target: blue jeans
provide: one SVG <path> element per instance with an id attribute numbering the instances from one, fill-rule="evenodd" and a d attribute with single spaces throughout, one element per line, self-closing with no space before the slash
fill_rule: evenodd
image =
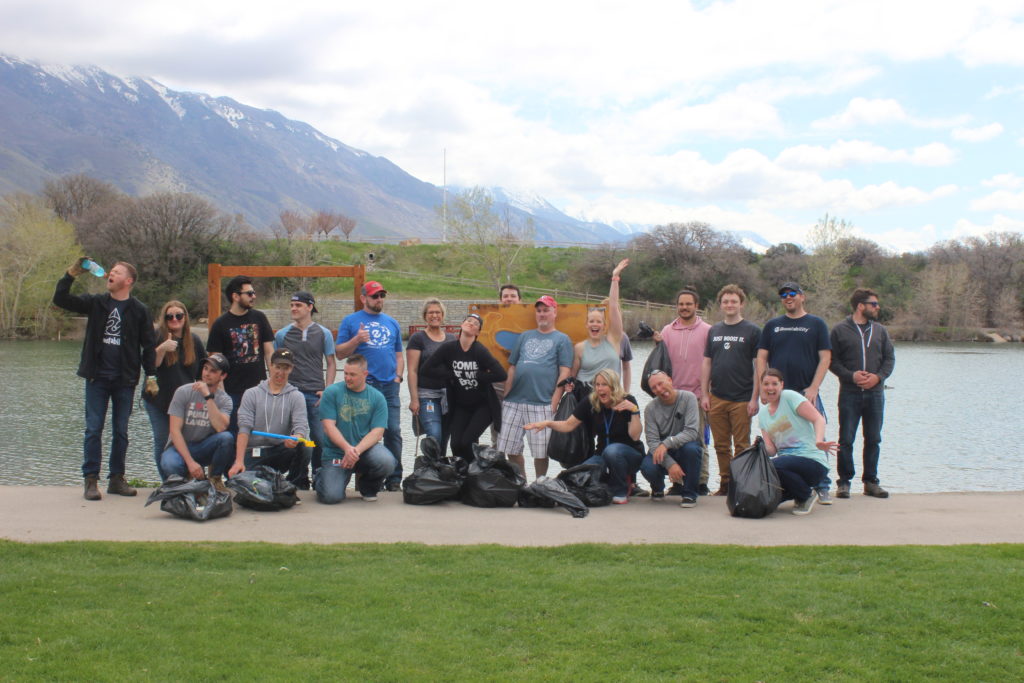
<path id="1" fill-rule="evenodd" d="M 703 454 L 703 445 L 702 440 L 688 442 L 677 449 L 669 449 L 667 455 L 673 459 L 684 471 L 683 490 L 683 497 L 697 498 L 699 481 L 701 476 L 701 466 Z M 653 460 L 653 449 L 643 459 L 640 466 L 641 472 L 651 485 L 652 491 L 656 493 L 664 491 L 664 478 L 669 472 L 663 464 L 655 464 Z"/>
<path id="2" fill-rule="evenodd" d="M 382 393 L 387 401 L 388 409 L 388 421 L 383 440 L 384 446 L 393 457 L 396 463 L 393 470 L 387 477 L 387 483 L 401 483 L 403 471 L 401 459 L 402 447 L 402 439 L 400 419 L 400 384 L 396 382 L 379 382 L 371 379 L 367 382 Z"/>
<path id="3" fill-rule="evenodd" d="M 161 457 L 169 438 L 169 416 L 166 411 L 162 410 L 153 403 L 144 399 L 143 402 L 150 421 L 153 437 L 153 442 L 154 460 L 161 480 L 165 480 L 167 476 L 161 465 Z"/>
<path id="4" fill-rule="evenodd" d="M 441 447 L 441 453 L 444 454 L 447 450 L 449 435 L 446 418 L 442 413 L 441 399 L 427 399 L 421 398 L 418 417 L 421 433 L 433 437 Z"/>
<path id="5" fill-rule="evenodd" d="M 824 467 L 824 473 L 818 483 L 813 487 L 817 490 L 826 492 L 830 489 L 831 481 L 828 468 Z M 821 397 L 819 393 L 816 397 L 814 406 L 823 417 L 825 417 L 827 423 L 828 420 Z"/>
<path id="6" fill-rule="evenodd" d="M 635 481 L 636 474 L 639 469 L 644 458 L 644 454 L 632 447 L 622 443 L 609 443 L 600 456 L 603 460 L 609 474 L 609 483 L 613 496 L 627 496 L 629 491 L 629 485 Z"/>
<path id="7" fill-rule="evenodd" d="M 334 504 L 342 502 L 346 496 L 345 492 L 352 474 L 356 473 L 361 495 L 375 495 L 383 486 L 385 479 L 393 472 L 395 460 L 391 453 L 379 442 L 361 455 L 354 468 L 345 468 L 340 465 L 340 460 L 335 463 L 327 460 L 318 470 L 314 480 L 314 486 L 319 502 L 326 504 Z"/>
<path id="8" fill-rule="evenodd" d="M 857 434 L 859 424 L 863 423 L 863 471 L 861 479 L 865 483 L 878 483 L 877 470 L 880 448 L 884 408 L 884 392 L 840 388 L 838 402 L 839 424 L 839 445 L 837 467 L 840 482 L 849 484 L 855 475 L 855 469 L 853 457 L 853 447 Z"/>
<path id="9" fill-rule="evenodd" d="M 82 471 L 83 477 L 99 477 L 102 460 L 102 434 L 106 418 L 108 403 L 112 406 L 111 428 L 113 432 L 109 457 L 108 476 L 123 476 L 125 472 L 125 462 L 128 445 L 128 422 L 133 409 L 134 387 L 129 385 L 122 385 L 112 380 L 85 380 L 85 424 Z"/>
<path id="10" fill-rule="evenodd" d="M 811 495 L 812 487 L 817 488 L 816 482 L 820 482 L 822 476 L 827 476 L 827 468 L 818 462 L 807 457 L 790 455 L 783 455 L 772 458 L 772 462 L 778 475 L 782 489 L 782 501 L 789 500 L 804 501 Z"/>
<path id="11" fill-rule="evenodd" d="M 187 444 L 192 459 L 202 466 L 211 466 L 210 476 L 223 476 L 234 462 L 234 436 L 227 430 L 209 435 L 201 441 Z M 161 454 L 161 471 L 169 475 L 176 474 L 184 478 L 190 477 L 182 455 L 177 450 L 172 444 Z"/>
<path id="12" fill-rule="evenodd" d="M 322 455 L 322 448 L 325 438 L 322 425 L 319 416 L 319 403 L 320 397 L 314 392 L 301 392 L 305 399 L 306 410 L 309 429 L 309 439 L 316 444 L 311 450 L 310 462 L 311 460 L 313 475 L 319 469 Z"/>

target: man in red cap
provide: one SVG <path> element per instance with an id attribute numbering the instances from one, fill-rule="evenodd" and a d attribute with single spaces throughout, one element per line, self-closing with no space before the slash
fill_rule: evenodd
<path id="1" fill-rule="evenodd" d="M 400 491 L 403 472 L 401 459 L 402 443 L 400 420 L 400 387 L 404 373 L 404 359 L 400 325 L 396 320 L 383 312 L 384 302 L 387 292 L 379 282 L 369 281 L 363 285 L 360 297 L 364 309 L 348 315 L 340 323 L 336 339 L 335 353 L 338 359 L 345 359 L 357 352 L 366 358 L 368 372 L 367 383 L 382 393 L 387 401 L 388 411 L 388 420 L 384 435 L 384 445 L 396 459 L 396 467 L 386 479 L 385 488 L 389 491 Z"/>
<path id="2" fill-rule="evenodd" d="M 547 448 L 551 429 L 525 432 L 524 425 L 552 419 L 564 389 L 561 384 L 569 375 L 573 360 L 573 346 L 569 336 L 554 329 L 558 304 L 552 296 L 544 295 L 535 301 L 536 329 L 523 332 L 519 337 L 509 357 L 510 366 L 505 384 L 507 390 L 502 408 L 502 425 L 496 449 L 507 454 L 508 459 L 518 465 L 525 476 L 525 463 L 523 455 L 523 436 L 527 435 L 537 477 L 545 475 L 548 469 Z"/>

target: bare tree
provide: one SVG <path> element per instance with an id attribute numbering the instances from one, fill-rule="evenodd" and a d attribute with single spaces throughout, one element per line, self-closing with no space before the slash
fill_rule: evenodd
<path id="1" fill-rule="evenodd" d="M 309 219 L 295 211 L 289 210 L 282 210 L 279 215 L 278 222 L 271 228 L 275 235 L 285 239 L 289 246 L 296 235 L 307 234 L 308 232 Z"/>
<path id="2" fill-rule="evenodd" d="M 448 227 L 447 234 L 453 249 L 467 259 L 482 265 L 495 288 L 506 282 L 513 281 L 515 261 L 524 247 L 533 243 L 535 230 L 532 218 L 523 219 L 515 215 L 507 206 L 500 214 L 494 210 L 494 197 L 486 188 L 474 187 L 454 195 L 449 204 L 447 212 Z"/>
<path id="3" fill-rule="evenodd" d="M 346 236 L 346 240 L 355 227 L 355 220 L 342 214 L 319 209 L 310 220 L 310 233 L 311 237 L 323 233 L 323 239 L 327 239 L 330 233 L 336 229 L 340 229 Z"/>
<path id="4" fill-rule="evenodd" d="M 63 220 L 73 222 L 91 209 L 115 201 L 123 195 L 111 184 L 94 178 L 85 174 L 72 174 L 49 180 L 45 184 L 42 194 L 49 207 Z"/>

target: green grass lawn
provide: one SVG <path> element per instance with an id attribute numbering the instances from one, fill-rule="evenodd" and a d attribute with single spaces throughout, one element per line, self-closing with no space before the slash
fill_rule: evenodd
<path id="1" fill-rule="evenodd" d="M 105 543 L 20 544 L 0 541 L 0 680 L 105 679 L 203 680 L 215 679 L 434 680 L 697 680 L 701 681 L 900 680 L 1010 681 L 1024 679 L 1024 548 L 1017 545 L 941 547 L 807 547 L 763 549 L 708 546 L 579 546 L 522 549 L 492 546 L 434 547 L 415 545 L 290 546 L 251 544 Z"/>

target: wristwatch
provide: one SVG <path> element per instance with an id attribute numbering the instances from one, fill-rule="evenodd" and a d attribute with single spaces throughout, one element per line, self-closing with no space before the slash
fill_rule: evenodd
<path id="1" fill-rule="evenodd" d="M 207 401 L 215 398 L 215 395 L 211 393 L 205 396 L 204 399 L 205 400 Z"/>

